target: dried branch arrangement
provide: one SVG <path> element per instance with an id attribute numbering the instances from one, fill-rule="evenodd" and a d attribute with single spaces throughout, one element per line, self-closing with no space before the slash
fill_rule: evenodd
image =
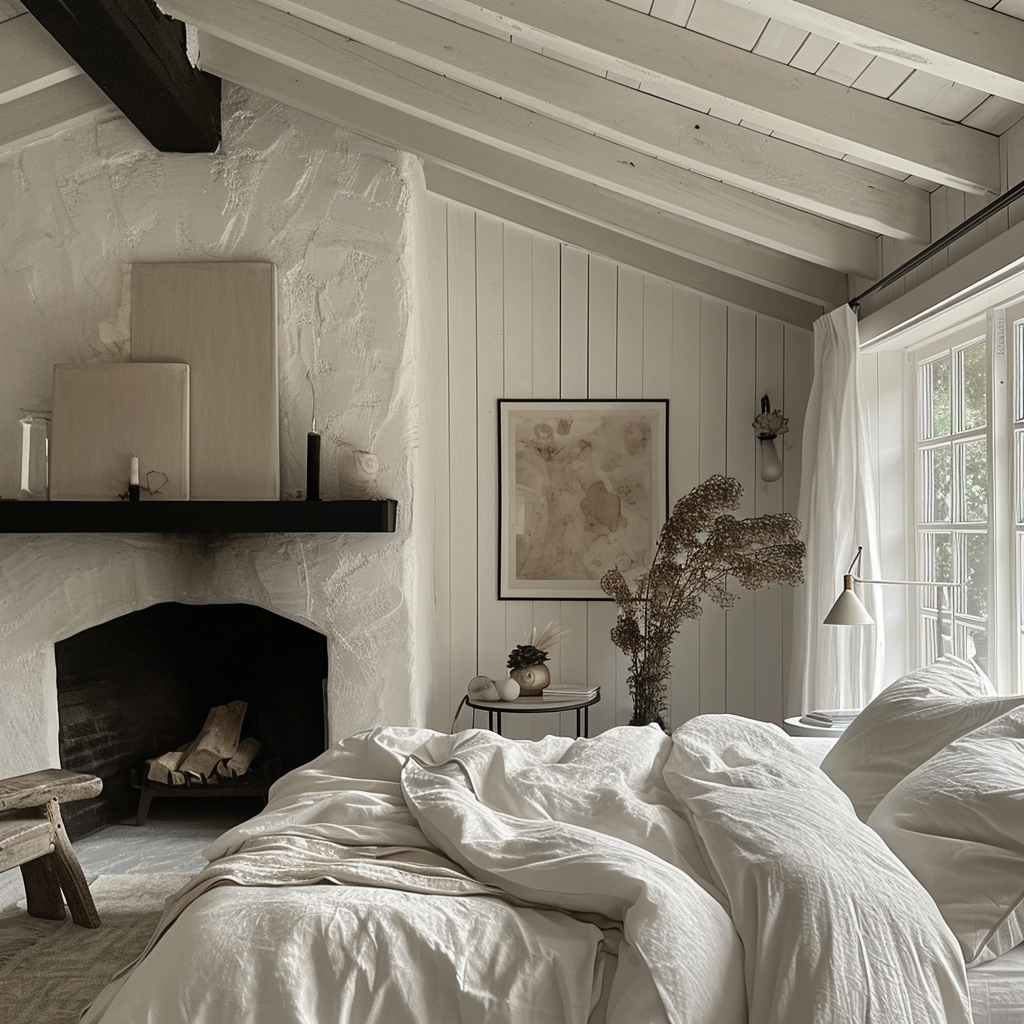
<path id="1" fill-rule="evenodd" d="M 631 660 L 629 685 L 634 707 L 633 724 L 664 723 L 665 697 L 670 670 L 671 646 L 684 618 L 698 619 L 702 613 L 702 595 L 726 610 L 738 599 L 727 587 L 729 576 L 749 591 L 784 583 L 794 586 L 803 583 L 804 544 L 799 540 L 800 522 L 787 512 L 739 520 L 723 511 L 738 508 L 743 487 L 735 479 L 715 474 L 678 500 L 662 529 L 650 569 L 640 574 L 631 588 L 618 568 L 607 571 L 601 581 L 602 590 L 614 599 L 620 611 L 610 638 Z"/>

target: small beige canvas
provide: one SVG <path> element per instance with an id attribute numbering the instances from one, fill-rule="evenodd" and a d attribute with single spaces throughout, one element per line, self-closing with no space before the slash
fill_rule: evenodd
<path id="1" fill-rule="evenodd" d="M 189 367 L 182 363 L 89 363 L 54 365 L 52 430 L 50 460 L 50 500 L 115 500 L 128 489 L 133 455 L 138 458 L 142 499 L 189 499 Z"/>

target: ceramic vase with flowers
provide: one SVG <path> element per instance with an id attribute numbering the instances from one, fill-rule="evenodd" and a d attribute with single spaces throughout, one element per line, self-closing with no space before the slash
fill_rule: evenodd
<path id="1" fill-rule="evenodd" d="M 632 725 L 658 724 L 666 729 L 667 694 L 672 644 L 684 618 L 697 619 L 702 613 L 702 595 L 724 609 L 732 607 L 738 597 L 726 587 L 731 576 L 745 589 L 756 590 L 784 582 L 795 587 L 803 582 L 804 543 L 799 540 L 800 521 L 786 512 L 738 520 L 725 512 L 739 507 L 743 487 L 734 479 L 715 474 L 678 500 L 662 529 L 650 569 L 638 575 L 631 586 L 617 568 L 607 571 L 601 579 L 602 590 L 614 599 L 619 611 L 610 639 L 630 660 L 629 691 L 633 701 Z"/>
<path id="2" fill-rule="evenodd" d="M 509 676 L 519 684 L 521 695 L 528 696 L 540 694 L 551 683 L 550 668 L 546 663 L 550 657 L 550 651 L 563 633 L 550 622 L 539 634 L 535 626 L 527 642 L 516 646 L 508 656 L 507 665 Z"/>

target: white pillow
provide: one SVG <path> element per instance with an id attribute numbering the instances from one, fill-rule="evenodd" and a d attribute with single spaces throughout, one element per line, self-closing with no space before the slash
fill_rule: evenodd
<path id="1" fill-rule="evenodd" d="M 866 821 L 878 802 L 903 778 L 953 740 L 1024 703 L 1024 695 L 998 697 L 989 679 L 973 664 L 948 654 L 936 661 L 895 681 L 866 706 L 847 728 L 821 763 L 821 769 L 848 795 L 861 819 Z"/>
<path id="2" fill-rule="evenodd" d="M 1024 705 L 955 740 L 896 785 L 867 820 L 929 892 L 960 943 L 969 968 L 994 958 L 1024 941 Z"/>

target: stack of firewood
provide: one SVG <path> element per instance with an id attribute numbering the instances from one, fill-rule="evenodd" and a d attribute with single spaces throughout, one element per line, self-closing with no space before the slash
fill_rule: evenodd
<path id="1" fill-rule="evenodd" d="M 246 775 L 254 758 L 260 749 L 259 741 L 252 737 L 240 739 L 242 725 L 247 708 L 247 702 L 236 700 L 228 704 L 212 707 L 201 731 L 195 739 L 176 750 L 167 752 L 147 762 L 147 777 L 152 781 L 174 786 L 208 785 L 234 782 Z"/>

